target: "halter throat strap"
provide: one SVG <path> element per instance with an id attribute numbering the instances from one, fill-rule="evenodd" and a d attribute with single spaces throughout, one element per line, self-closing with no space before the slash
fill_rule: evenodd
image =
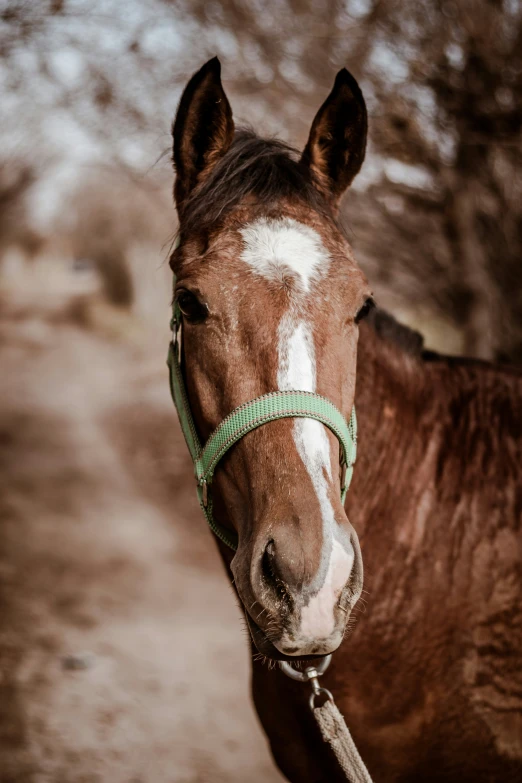
<path id="1" fill-rule="evenodd" d="M 357 428 L 354 406 L 348 423 L 334 404 L 321 395 L 304 391 L 274 391 L 256 398 L 237 407 L 222 421 L 209 437 L 205 445 L 201 444 L 192 415 L 181 369 L 179 338 L 182 315 L 176 302 L 171 323 L 173 337 L 168 349 L 168 363 L 171 394 L 178 414 L 182 431 L 194 465 L 198 499 L 209 526 L 218 538 L 233 550 L 237 549 L 237 535 L 217 522 L 213 516 L 210 488 L 217 465 L 230 448 L 248 433 L 270 421 L 286 418 L 310 418 L 319 421 L 334 433 L 340 443 L 341 499 L 343 504 L 351 481 L 356 456 Z"/>

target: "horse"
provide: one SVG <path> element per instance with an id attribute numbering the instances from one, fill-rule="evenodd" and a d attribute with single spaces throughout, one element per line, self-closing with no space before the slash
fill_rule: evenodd
<path id="1" fill-rule="evenodd" d="M 477 361 L 447 357 L 425 350 L 422 337 L 374 305 L 371 287 L 357 264 L 339 218 L 339 201 L 364 163 L 368 115 L 358 81 L 344 68 L 314 119 L 302 155 L 282 141 L 261 139 L 252 130 L 235 128 L 231 107 L 222 85 L 220 63 L 214 57 L 191 78 L 182 95 L 173 125 L 174 196 L 179 220 L 179 244 L 169 260 L 176 279 L 174 297 L 182 322 L 181 367 L 195 426 L 203 443 L 231 410 L 272 391 L 300 390 L 324 396 L 348 419 L 355 402 L 360 436 L 355 474 L 344 505 L 340 498 L 339 441 L 325 425 L 310 418 L 278 418 L 248 433 L 230 449 L 217 468 L 212 485 L 213 514 L 222 529 L 237 537 L 237 551 L 216 542 L 250 630 L 253 702 L 279 769 L 292 783 L 334 783 L 345 779 L 329 746 L 322 741 L 302 684 L 286 677 L 274 661 L 311 662 L 334 653 L 323 683 L 333 694 L 375 782 L 522 781 L 522 668 L 521 511 L 522 375 L 514 369 Z M 363 555 L 366 574 L 366 596 L 362 598 Z"/>

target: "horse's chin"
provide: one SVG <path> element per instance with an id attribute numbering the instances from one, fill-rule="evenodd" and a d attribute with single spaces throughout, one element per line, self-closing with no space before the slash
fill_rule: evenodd
<path id="1" fill-rule="evenodd" d="M 265 634 L 246 611 L 246 616 L 249 629 L 253 643 L 258 652 L 266 658 L 275 661 L 286 661 L 291 663 L 295 663 L 301 661 L 310 661 L 322 658 L 324 655 L 311 655 L 300 657 L 286 655 L 278 650 Z"/>

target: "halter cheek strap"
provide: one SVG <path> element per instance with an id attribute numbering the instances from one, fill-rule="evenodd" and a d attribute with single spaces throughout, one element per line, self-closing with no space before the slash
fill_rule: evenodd
<path id="1" fill-rule="evenodd" d="M 172 397 L 177 410 L 181 426 L 194 466 L 199 502 L 210 527 L 217 537 L 233 550 L 237 549 L 237 535 L 219 524 L 213 518 L 210 488 L 216 466 L 229 449 L 249 432 L 270 421 L 286 418 L 310 418 L 319 421 L 335 434 L 340 443 L 341 499 L 343 504 L 351 481 L 356 455 L 357 429 L 355 407 L 353 406 L 349 423 L 332 402 L 318 394 L 304 391 L 274 391 L 244 403 L 232 411 L 218 426 L 210 436 L 205 445 L 201 445 L 192 415 L 181 370 L 180 361 L 179 335 L 182 315 L 176 302 L 171 323 L 173 336 L 169 349 L 167 363 L 169 368 L 170 386 Z"/>

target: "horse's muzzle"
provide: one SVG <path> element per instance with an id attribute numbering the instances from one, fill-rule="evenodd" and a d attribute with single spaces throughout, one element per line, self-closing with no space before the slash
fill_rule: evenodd
<path id="1" fill-rule="evenodd" d="M 285 538 L 269 539 L 252 559 L 245 606 L 250 606 L 247 617 L 252 638 L 257 650 L 265 656 L 281 660 L 325 655 L 335 651 L 342 642 L 350 612 L 360 595 L 362 584 L 362 562 L 358 544 L 352 547 L 351 536 L 346 536 L 342 543 L 336 539 L 329 542 L 329 552 L 321 553 L 320 566 L 311 578 L 308 562 L 293 539 L 285 548 Z M 242 598 L 241 579 L 236 579 L 236 585 Z M 249 601 L 251 595 L 255 600 Z"/>

